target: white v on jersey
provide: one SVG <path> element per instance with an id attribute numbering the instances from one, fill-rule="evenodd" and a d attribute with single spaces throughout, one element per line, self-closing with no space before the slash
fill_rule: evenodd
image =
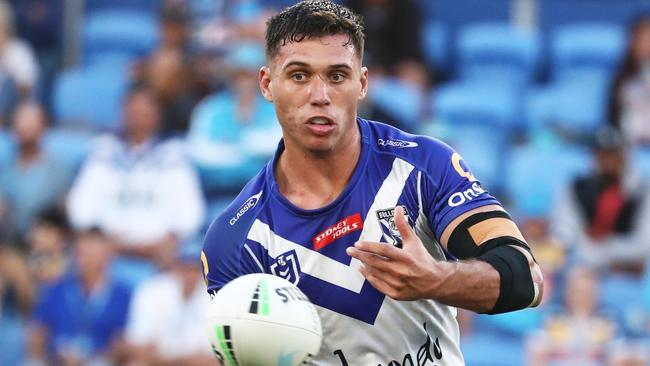
<path id="1" fill-rule="evenodd" d="M 361 155 L 355 171 L 346 188 L 333 203 L 315 210 L 303 210 L 290 203 L 278 190 L 272 167 L 284 148 L 281 142 L 275 157 L 242 191 L 238 197 L 212 224 L 205 239 L 203 265 L 209 291 L 217 291 L 230 280 L 247 273 L 266 272 L 285 278 L 297 285 L 317 307 L 323 326 L 323 347 L 312 363 L 319 366 L 430 365 L 447 366 L 464 364 L 460 351 L 456 309 L 431 300 L 397 301 L 385 296 L 370 285 L 358 270 L 360 263 L 346 254 L 345 249 L 359 240 L 376 241 L 401 246 L 401 240 L 393 222 L 394 208 L 399 205 L 405 208 L 409 222 L 434 258 L 441 260 L 453 260 L 438 243 L 441 233 L 453 219 L 474 208 L 499 203 L 483 189 L 458 154 L 442 142 L 428 137 L 411 135 L 380 123 L 358 119 L 362 143 Z"/>

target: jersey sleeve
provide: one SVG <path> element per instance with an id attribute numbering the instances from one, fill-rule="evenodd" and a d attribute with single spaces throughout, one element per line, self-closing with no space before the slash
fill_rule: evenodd
<path id="1" fill-rule="evenodd" d="M 427 216 L 429 225 L 435 233 L 436 239 L 440 240 L 443 231 L 454 219 L 466 212 L 479 207 L 492 204 L 501 205 L 481 184 L 479 180 L 475 177 L 467 164 L 457 152 L 447 145 L 437 141 L 431 154 L 427 168 L 423 173 L 421 184 L 423 199 L 423 208 Z"/>
<path id="2" fill-rule="evenodd" d="M 209 293 L 213 293 L 221 289 L 225 284 L 238 277 L 247 274 L 265 272 L 261 253 L 247 243 L 247 236 L 254 218 L 254 213 L 249 211 L 250 217 L 234 220 L 238 216 L 233 216 L 231 210 L 227 210 L 212 223 L 205 237 L 201 257 L 203 272 Z"/>

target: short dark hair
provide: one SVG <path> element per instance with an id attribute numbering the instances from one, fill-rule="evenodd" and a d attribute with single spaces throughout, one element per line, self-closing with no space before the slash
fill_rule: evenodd
<path id="1" fill-rule="evenodd" d="M 266 40 L 266 56 L 270 59 L 276 56 L 280 47 L 288 42 L 300 42 L 306 38 L 343 34 L 349 37 L 347 45 L 352 44 L 358 53 L 361 60 L 363 54 L 365 38 L 363 22 L 361 17 L 346 7 L 324 0 L 310 0 L 301 2 L 285 9 L 267 21 Z"/>

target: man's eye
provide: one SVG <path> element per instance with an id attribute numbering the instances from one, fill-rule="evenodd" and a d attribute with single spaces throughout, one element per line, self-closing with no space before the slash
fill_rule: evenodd
<path id="1" fill-rule="evenodd" d="M 335 82 L 340 82 L 344 80 L 346 76 L 340 73 L 336 73 L 331 75 L 331 80 Z"/>
<path id="2" fill-rule="evenodd" d="M 306 75 L 302 73 L 296 73 L 291 75 L 291 79 L 293 79 L 295 81 L 305 81 L 306 79 Z"/>

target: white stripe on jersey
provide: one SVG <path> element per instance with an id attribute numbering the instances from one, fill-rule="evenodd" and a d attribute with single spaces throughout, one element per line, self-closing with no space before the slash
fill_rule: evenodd
<path id="1" fill-rule="evenodd" d="M 365 281 L 364 277 L 358 270 L 361 265 L 360 261 L 353 258 L 350 264 L 346 265 L 275 234 L 268 225 L 256 219 L 248 234 L 248 239 L 258 242 L 268 250 L 271 257 L 275 257 L 290 250 L 295 250 L 301 267 L 301 271 L 322 280 L 359 294 Z M 395 206 L 397 201 L 414 166 L 399 158 L 395 158 L 390 172 L 383 182 L 366 216 L 360 239 L 377 242 L 381 239 L 382 231 L 380 224 L 373 213 L 378 210 Z"/>

